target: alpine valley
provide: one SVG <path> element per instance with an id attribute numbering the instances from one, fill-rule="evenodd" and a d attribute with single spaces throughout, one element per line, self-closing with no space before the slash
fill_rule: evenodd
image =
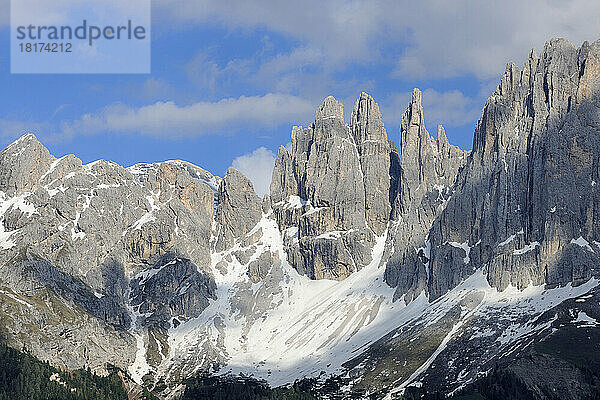
<path id="1" fill-rule="evenodd" d="M 495 92 L 488 98 L 476 127 L 471 152 L 449 144 L 442 126 L 437 127 L 437 140 L 426 130 L 421 91 L 415 89 L 402 119 L 400 147 L 388 139 L 378 105 L 367 93 L 361 93 L 346 124 L 342 104 L 332 97 L 326 98 L 307 127 L 293 127 L 290 146 L 279 148 L 268 196 L 258 198 L 249 179 L 231 167 L 223 179 L 182 160 L 125 167 L 103 160 L 85 165 L 73 154 L 57 159 L 30 133 L 0 152 L 0 333 L 3 341 L 63 370 L 88 369 L 102 376 L 117 369 L 131 399 L 153 395 L 164 399 L 192 398 L 189 389 L 201 377 L 232 379 L 240 376 L 276 387 L 302 387 L 310 398 L 600 399 L 600 41 L 576 47 L 562 38 L 548 41 L 539 56 L 533 50 L 521 68 L 509 62 Z"/>

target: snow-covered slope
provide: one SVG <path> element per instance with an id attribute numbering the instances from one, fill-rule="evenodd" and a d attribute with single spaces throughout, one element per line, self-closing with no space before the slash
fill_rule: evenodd
<path id="1" fill-rule="evenodd" d="M 482 347 L 489 347 L 486 357 L 491 358 L 506 351 L 523 338 L 550 327 L 550 323 L 537 321 L 539 316 L 567 299 L 583 295 L 599 284 L 598 280 L 593 279 L 578 287 L 568 286 L 552 289 L 531 285 L 522 291 L 510 286 L 504 292 L 489 286 L 483 269 L 479 269 L 461 284 L 440 298 L 430 302 L 424 290 L 408 305 L 403 299 L 393 302 L 394 290 L 382 281 L 384 267 L 381 261 L 386 235 L 377 238 L 370 264 L 343 281 L 311 280 L 299 274 L 287 262 L 281 233 L 271 215 L 265 215 L 247 237 L 262 233 L 255 246 L 243 247 L 239 244 L 228 250 L 214 255 L 211 268 L 217 285 L 217 296 L 199 317 L 191 319 L 168 331 L 169 353 L 157 369 L 158 374 L 166 378 L 188 374 L 211 367 L 218 374 L 241 374 L 265 380 L 274 386 L 285 385 L 306 377 L 355 376 L 352 372 L 368 369 L 366 359 L 355 365 L 346 363 L 361 354 L 369 355 L 369 346 L 383 339 L 393 341 L 412 332 L 412 341 L 446 318 L 451 318 L 451 324 L 441 329 L 443 335 L 430 352 L 423 351 L 419 365 L 408 374 L 385 371 L 389 382 L 382 386 L 383 393 L 389 390 L 388 397 L 418 383 L 419 379 L 451 342 L 478 339 Z M 267 251 L 273 253 L 282 263 L 269 271 L 270 278 L 253 284 L 248 275 L 248 264 Z M 476 366 L 468 365 L 458 372 L 455 388 L 461 388 L 480 372 Z M 242 264 L 231 254 L 250 249 L 254 251 L 247 264 Z M 143 359 L 136 359 L 137 367 L 147 365 Z M 473 365 L 483 359 L 473 359 Z"/>

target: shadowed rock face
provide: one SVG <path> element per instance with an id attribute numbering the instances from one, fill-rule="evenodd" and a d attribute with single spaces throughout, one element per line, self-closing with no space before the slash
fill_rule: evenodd
<path id="1" fill-rule="evenodd" d="M 401 153 L 400 176 L 395 203 L 395 211 L 386 246 L 387 262 L 385 276 L 386 282 L 397 289 L 396 297 L 407 295 L 405 300 L 410 300 L 426 287 L 428 269 L 429 247 L 426 242 L 427 233 L 434 219 L 443 209 L 452 193 L 452 189 L 458 173 L 465 164 L 469 153 L 449 144 L 442 126 L 438 126 L 438 140 L 432 138 L 426 129 L 422 101 L 422 94 L 418 89 L 414 89 L 411 101 L 402 118 L 401 133 Z"/>
<path id="2" fill-rule="evenodd" d="M 131 304 L 139 314 L 145 315 L 142 325 L 155 326 L 165 329 L 171 328 L 171 319 L 176 316 L 183 320 L 196 317 L 207 307 L 210 299 L 215 299 L 216 284 L 207 275 L 198 271 L 197 267 L 187 259 L 179 257 L 174 254 L 167 254 L 158 260 L 154 266 L 135 278 L 131 284 Z"/>
<path id="3" fill-rule="evenodd" d="M 476 128 L 472 154 L 457 180 L 456 191 L 428 234 L 431 248 L 429 291 L 435 298 L 453 287 L 476 268 L 486 267 L 490 284 L 502 289 L 510 285 L 522 288 L 530 284 L 563 285 L 571 281 L 576 284 L 589 280 L 598 261 L 599 247 L 598 179 L 600 164 L 600 121 L 598 112 L 600 81 L 600 42 L 577 49 L 566 40 L 554 39 L 546 44 L 539 59 L 533 50 L 522 69 L 509 64 L 498 88 L 488 100 Z M 469 262 L 465 262 L 465 251 L 448 243 L 464 243 L 470 248 Z"/>
<path id="4" fill-rule="evenodd" d="M 234 168 L 230 167 L 225 177 L 220 184 L 218 193 L 219 203 L 216 212 L 215 220 L 219 224 L 219 228 L 216 245 L 217 251 L 223 250 L 232 246 L 236 240 L 245 236 L 258 222 L 262 215 L 262 204 L 261 200 L 255 193 L 251 182 L 241 173 Z"/>

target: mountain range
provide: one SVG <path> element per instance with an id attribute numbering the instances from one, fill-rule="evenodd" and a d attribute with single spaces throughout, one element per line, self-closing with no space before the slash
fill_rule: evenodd
<path id="1" fill-rule="evenodd" d="M 101 375 L 114 366 L 127 373 L 133 399 L 142 387 L 162 398 L 178 398 L 185 390 L 185 380 L 200 374 L 245 376 L 263 380 L 275 388 L 309 378 L 322 398 L 394 398 L 432 393 L 450 397 L 474 388 L 483 393 L 506 376 L 519 385 L 523 398 L 585 399 L 600 396 L 600 292 L 600 41 L 577 48 L 565 39 L 551 39 L 539 56 L 532 50 L 522 68 L 509 62 L 495 92 L 488 98 L 475 129 L 472 150 L 464 151 L 450 144 L 441 125 L 435 139 L 426 128 L 421 92 L 415 88 L 402 120 L 399 147 L 388 138 L 379 107 L 370 95 L 361 93 L 346 124 L 342 103 L 327 96 L 307 127 L 293 127 L 290 146 L 279 148 L 268 196 L 257 196 L 249 179 L 231 167 L 223 179 L 185 161 L 137 164 L 126 168 L 104 159 L 85 165 L 72 154 L 57 159 L 31 134 L 26 134 L 0 152 L 0 335 L 4 341 L 62 369 L 88 368 Z M 334 381 L 335 392 L 325 390 Z"/>

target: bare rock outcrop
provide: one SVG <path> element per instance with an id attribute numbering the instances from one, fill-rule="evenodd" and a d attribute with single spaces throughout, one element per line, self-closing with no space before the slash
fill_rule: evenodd
<path id="1" fill-rule="evenodd" d="M 378 106 L 368 94 L 362 93 L 355 106 L 350 127 L 345 123 L 343 117 L 343 106 L 332 97 L 327 97 L 315 114 L 315 120 L 308 128 L 296 127 L 292 130 L 291 152 L 282 147 L 276 160 L 271 187 L 274 213 L 285 236 L 286 249 L 289 261 L 301 273 L 315 279 L 343 279 L 371 262 L 371 251 L 375 238 L 384 233 L 391 214 L 390 187 L 396 178 L 398 157 L 392 143 L 388 140 Z"/>

